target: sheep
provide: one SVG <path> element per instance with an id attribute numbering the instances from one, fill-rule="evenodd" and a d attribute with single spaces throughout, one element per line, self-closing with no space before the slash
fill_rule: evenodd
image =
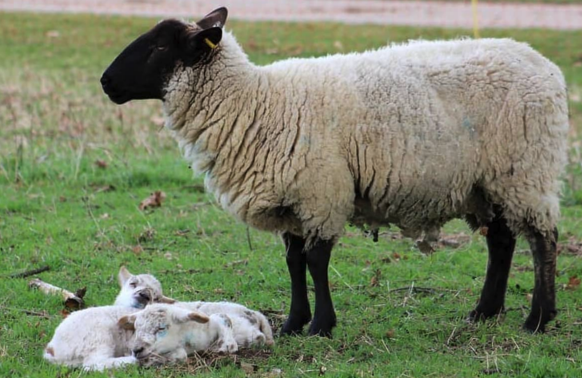
<path id="1" fill-rule="evenodd" d="M 102 306 L 89 308 L 71 313 L 56 329 L 53 337 L 44 350 L 43 356 L 48 362 L 73 367 L 82 367 L 87 371 L 101 371 L 105 369 L 118 368 L 125 365 L 138 363 L 136 358 L 132 354 L 131 342 L 133 337 L 133 331 L 122 329 L 118 326 L 119 319 L 139 311 L 137 308 L 118 306 Z"/>
<path id="2" fill-rule="evenodd" d="M 290 314 L 281 329 L 282 334 L 299 334 L 310 320 L 309 335 L 331 336 L 337 320 L 328 284 L 328 267 L 332 249 L 349 221 L 363 227 L 398 226 L 407 236 L 432 238 L 449 219 L 464 218 L 472 229 L 485 228 L 489 255 L 485 281 L 478 304 L 467 316 L 471 322 L 493 317 L 504 311 L 505 293 L 517 236 L 525 235 L 533 253 L 535 282 L 531 309 L 523 327 L 531 332 L 544 332 L 546 324 L 556 316 L 555 292 L 556 246 L 558 235 L 560 177 L 566 162 L 568 123 L 566 84 L 560 69 L 526 44 L 509 39 L 415 41 L 364 52 L 315 58 L 289 59 L 260 67 L 251 63 L 231 33 L 223 31 L 228 11 L 220 7 L 195 24 L 167 18 L 129 44 L 101 75 L 103 92 L 117 105 L 140 99 L 160 99 L 163 103 L 165 127 L 171 131 L 193 169 L 205 175 L 205 185 L 226 211 L 253 228 L 280 234 L 286 249 L 286 260 L 291 280 Z M 312 320 L 306 281 L 307 269 L 314 280 L 315 310 Z"/>
<path id="3" fill-rule="evenodd" d="M 225 314 L 230 318 L 235 340 L 240 348 L 250 347 L 254 345 L 274 345 L 274 340 L 271 327 L 267 319 L 261 312 L 252 310 L 240 304 L 229 302 L 211 302 L 198 301 L 194 302 L 176 302 L 175 305 L 189 310 L 202 312 L 208 315 L 221 314 Z"/>
<path id="4" fill-rule="evenodd" d="M 133 276 L 125 267 L 121 267 L 119 274 L 119 281 L 122 289 L 116 300 L 115 304 L 129 307 L 144 308 L 138 306 L 142 297 L 151 298 L 154 303 L 175 303 L 176 305 L 189 310 L 201 312 L 208 315 L 223 313 L 227 315 L 231 318 L 233 326 L 233 331 L 239 347 L 247 347 L 259 344 L 272 345 L 274 342 L 271 326 L 266 318 L 262 313 L 250 309 L 240 304 L 229 302 L 207 302 L 203 301 L 187 302 L 179 302 L 162 295 L 160 282 L 153 276 L 148 274 L 144 274 Z M 134 287 L 131 284 L 136 283 Z"/>
<path id="5" fill-rule="evenodd" d="M 153 304 L 140 311 L 120 318 L 117 323 L 121 328 L 134 331 L 135 335 L 133 354 L 141 366 L 149 366 L 169 363 L 186 359 L 190 355 L 195 352 L 206 351 L 221 353 L 234 353 L 239 349 L 233 334 L 232 324 L 228 314 L 213 314 L 208 316 L 200 312 L 189 310 L 176 305 L 160 304 Z"/>
<path id="6" fill-rule="evenodd" d="M 44 350 L 44 357 L 48 362 L 75 367 L 82 367 L 86 370 L 101 370 L 119 367 L 128 364 L 133 364 L 138 361 L 133 357 L 130 342 L 134 333 L 120 329 L 117 325 L 118 319 L 123 316 L 130 315 L 152 302 L 174 303 L 172 299 L 163 296 L 161 285 L 156 278 L 148 274 L 132 275 L 123 265 L 119 271 L 118 277 L 121 290 L 115 301 L 114 306 L 93 307 L 72 313 L 57 327 L 53 337 Z"/>
<path id="7" fill-rule="evenodd" d="M 161 284 L 155 277 L 149 274 L 144 274 L 134 275 L 129 272 L 125 266 L 121 266 L 118 275 L 118 280 L 121 290 L 114 303 L 115 306 L 134 307 L 132 308 L 143 309 L 148 303 L 174 303 L 176 300 L 163 296 Z"/>

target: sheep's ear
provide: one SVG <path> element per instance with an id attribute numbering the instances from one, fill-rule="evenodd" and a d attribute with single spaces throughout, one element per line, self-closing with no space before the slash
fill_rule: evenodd
<path id="1" fill-rule="evenodd" d="M 132 276 L 132 275 L 127 269 L 125 266 L 121 266 L 118 275 L 118 280 L 120 287 L 123 287 L 126 281 L 127 282 Z"/>
<path id="2" fill-rule="evenodd" d="M 207 29 L 213 27 L 217 27 L 222 28 L 226 21 L 228 14 L 227 8 L 223 7 L 220 7 L 203 17 L 200 21 L 196 22 L 199 27 L 203 29 Z"/>
<path id="3" fill-rule="evenodd" d="M 189 319 L 196 322 L 201 323 L 208 323 L 210 319 L 209 318 L 208 316 L 202 313 L 198 312 L 191 312 L 188 316 Z"/>
<path id="4" fill-rule="evenodd" d="M 193 33 L 189 37 L 189 44 L 193 49 L 195 53 L 206 53 L 212 50 L 217 47 L 220 42 L 222 38 L 222 29 L 219 27 L 214 27 L 207 29 Z"/>
<path id="5" fill-rule="evenodd" d="M 194 321 L 200 323 L 207 323 L 209 320 L 208 316 L 202 313 L 193 311 L 189 311 L 184 309 L 179 309 L 175 308 L 172 315 L 174 321 L 179 324 L 185 323 L 190 321 Z"/>
<path id="6" fill-rule="evenodd" d="M 163 296 L 159 299 L 159 303 L 172 304 L 173 304 L 177 301 L 173 299 L 165 296 Z"/>
<path id="7" fill-rule="evenodd" d="M 118 326 L 123 329 L 133 331 L 135 330 L 134 323 L 135 325 L 135 319 L 136 319 L 134 315 L 128 315 L 121 317 L 118 321 Z"/>

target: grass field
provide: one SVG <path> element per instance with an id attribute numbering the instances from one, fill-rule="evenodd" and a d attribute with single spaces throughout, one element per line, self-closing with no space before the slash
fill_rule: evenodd
<path id="1" fill-rule="evenodd" d="M 156 22 L 151 19 L 62 15 L 0 14 L 0 288 L 0 377 L 76 377 L 85 373 L 48 365 L 40 355 L 63 316 L 61 300 L 27 289 L 28 278 L 9 278 L 12 274 L 47 265 L 51 268 L 38 276 L 46 281 L 73 291 L 86 285 L 88 306 L 111 304 L 117 292 L 116 273 L 122 263 L 135 273 L 151 272 L 160 279 L 167 295 L 183 300 L 232 300 L 266 312 L 277 332 L 288 310 L 290 286 L 282 246 L 275 236 L 250 230 L 219 209 L 201 189 L 201 178 L 193 176 L 161 122 L 161 105 L 156 102 L 138 102 L 118 107 L 108 101 L 97 82 L 103 70 L 125 45 Z M 533 336 L 519 330 L 529 308 L 528 297 L 534 285 L 532 263 L 527 244 L 519 241 L 507 295 L 507 313 L 501 320 L 469 325 L 462 320 L 478 299 L 488 258 L 483 237 L 470 233 L 462 222 L 453 222 L 443 231 L 450 242 L 428 257 L 419 252 L 412 241 L 400 238 L 396 230 L 384 231 L 376 244 L 351 228 L 334 251 L 330 276 L 339 323 L 332 340 L 311 337 L 279 338 L 272 349 L 246 351 L 236 356 L 207 356 L 184 365 L 145 370 L 134 367 L 112 373 L 92 373 L 86 375 L 110 377 L 175 377 L 195 373 L 210 377 L 275 376 L 390 377 L 463 377 L 492 376 L 537 377 L 578 377 L 582 368 L 582 294 L 573 277 L 582 277 L 582 176 L 578 135 L 582 122 L 582 32 L 559 32 L 540 30 L 482 31 L 483 36 L 509 36 L 528 42 L 562 67 L 570 85 L 572 130 L 571 161 L 566 174 L 557 281 L 559 317 L 546 334 Z M 453 38 L 470 32 L 454 30 L 323 24 L 241 23 L 229 24 L 253 61 L 262 65 L 287 56 L 309 56 L 345 51 L 359 51 L 410 38 Z M 168 194 L 162 208 L 140 212 L 138 204 L 156 189 Z"/>

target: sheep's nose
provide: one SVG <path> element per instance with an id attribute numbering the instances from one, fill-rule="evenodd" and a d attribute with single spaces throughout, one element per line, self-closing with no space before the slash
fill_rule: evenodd
<path id="1" fill-rule="evenodd" d="M 101 78 L 100 81 L 102 86 L 104 87 L 108 85 L 111 81 L 110 77 L 104 73 Z"/>
<path id="2" fill-rule="evenodd" d="M 136 347 L 133 349 L 133 353 L 135 357 L 139 356 L 139 354 L 143 352 L 145 348 L 142 346 L 138 346 L 140 347 Z"/>
<path id="3" fill-rule="evenodd" d="M 140 292 L 139 295 L 140 299 L 146 302 L 149 302 L 150 300 L 150 296 L 149 294 L 144 292 Z"/>

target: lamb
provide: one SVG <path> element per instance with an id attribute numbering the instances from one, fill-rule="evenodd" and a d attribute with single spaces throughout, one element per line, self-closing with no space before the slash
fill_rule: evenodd
<path id="1" fill-rule="evenodd" d="M 121 291 L 116 300 L 114 306 L 94 307 L 74 312 L 67 317 L 56 329 L 53 337 L 44 350 L 44 357 L 48 362 L 74 367 L 82 367 L 86 370 L 101 370 L 120 367 L 127 364 L 133 364 L 138 361 L 132 355 L 131 341 L 133 337 L 133 332 L 119 328 L 117 322 L 121 317 L 133 314 L 150 303 L 157 302 L 174 302 L 169 298 L 163 296 L 161 285 L 156 278 L 148 274 L 133 275 L 122 265 L 118 275 Z"/>
<path id="2" fill-rule="evenodd" d="M 506 286 L 517 236 L 525 235 L 533 253 L 535 281 L 531 311 L 523 327 L 532 332 L 544 332 L 546 324 L 556 316 L 555 293 L 556 246 L 558 232 L 560 177 L 566 162 L 568 115 L 565 80 L 559 68 L 526 44 L 507 39 L 416 41 L 365 52 L 306 59 L 289 59 L 261 67 L 252 64 L 232 35 L 223 30 L 228 10 L 220 7 L 196 23 L 165 19 L 127 46 L 100 77 L 103 91 L 117 104 L 140 99 L 162 99 L 168 127 L 194 169 L 205 174 L 205 185 L 227 212 L 254 228 L 280 234 L 286 249 L 286 260 L 291 280 L 291 302 L 289 315 L 280 333 L 297 335 L 310 320 L 309 335 L 330 336 L 337 320 L 328 284 L 328 267 L 332 249 L 349 221 L 373 231 L 382 226 L 397 225 L 407 236 L 433 238 L 444 223 L 455 218 L 464 218 L 473 229 L 486 227 L 489 256 L 485 281 L 477 307 L 468 314 L 471 321 L 494 317 L 504 310 Z M 312 320 L 306 280 L 307 269 L 314 280 L 315 310 Z"/>
<path id="3" fill-rule="evenodd" d="M 141 304 L 137 301 L 142 298 L 146 292 L 148 298 L 153 298 L 153 302 L 160 303 L 175 303 L 176 305 L 189 310 L 201 312 L 208 315 L 219 314 L 224 314 L 230 317 L 232 323 L 233 333 L 239 347 L 248 347 L 261 344 L 270 345 L 274 343 L 271 326 L 266 318 L 262 313 L 250 309 L 240 304 L 229 302 L 207 302 L 203 301 L 187 302 L 179 302 L 162 295 L 160 283 L 153 275 L 142 275 L 134 276 L 123 266 L 119 273 L 119 280 L 122 290 L 118 296 L 115 304 L 139 308 L 136 304 Z M 132 290 L 131 283 L 138 283 Z"/>
<path id="4" fill-rule="evenodd" d="M 229 316 L 222 314 L 213 314 L 208 316 L 200 312 L 189 310 L 176 305 L 158 304 L 153 304 L 136 313 L 121 317 L 118 322 L 121 328 L 135 331 L 133 354 L 142 367 L 168 363 L 183 360 L 195 352 L 206 351 L 222 353 L 234 353 L 239 349 L 233 334 L 232 324 Z"/>
<path id="5" fill-rule="evenodd" d="M 89 308 L 71 313 L 56 329 L 53 337 L 46 347 L 43 356 L 48 362 L 73 367 L 82 367 L 87 371 L 102 371 L 106 369 L 117 368 L 130 364 L 134 364 L 138 361 L 132 354 L 131 342 L 133 338 L 133 331 L 122 329 L 118 326 L 118 320 L 124 316 L 131 315 L 140 310 L 131 307 L 115 306 L 102 306 Z"/>
<path id="6" fill-rule="evenodd" d="M 234 337 L 239 347 L 244 348 L 256 345 L 273 345 L 274 341 L 271 327 L 267 319 L 261 312 L 252 310 L 240 304 L 229 302 L 211 302 L 198 301 L 194 302 L 176 302 L 175 305 L 189 310 L 198 311 L 209 315 L 220 314 L 227 315 L 231 320 Z"/>
<path id="7" fill-rule="evenodd" d="M 131 274 L 125 266 L 121 266 L 118 275 L 118 280 L 121 290 L 114 303 L 115 306 L 134 307 L 132 308 L 143 309 L 148 303 L 166 303 L 170 304 L 176 301 L 163 295 L 161 285 L 157 279 L 152 275 L 148 274 L 143 274 L 135 275 Z"/>

